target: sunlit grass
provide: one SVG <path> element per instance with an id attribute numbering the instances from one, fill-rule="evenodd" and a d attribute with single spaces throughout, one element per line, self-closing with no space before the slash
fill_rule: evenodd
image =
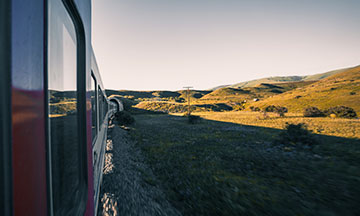
<path id="1" fill-rule="evenodd" d="M 238 112 L 200 112 L 193 114 L 198 115 L 205 119 L 227 122 L 235 123 L 245 125 L 265 127 L 272 128 L 283 129 L 286 123 L 294 123 L 292 124 L 304 123 L 308 125 L 308 129 L 318 134 L 343 137 L 348 138 L 360 138 L 360 120 L 358 119 L 328 118 L 330 117 L 311 118 L 307 118 L 303 117 L 301 113 L 287 113 L 285 117 L 279 117 L 273 113 L 268 113 L 269 118 L 264 118 L 263 114 L 259 112 L 247 112 L 242 111 Z"/>

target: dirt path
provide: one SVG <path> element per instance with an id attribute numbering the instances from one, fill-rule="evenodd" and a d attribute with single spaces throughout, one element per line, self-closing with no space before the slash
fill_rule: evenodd
<path id="1" fill-rule="evenodd" d="M 104 173 L 102 186 L 100 195 L 100 199 L 98 215 L 181 215 L 166 199 L 164 194 L 156 184 L 156 179 L 151 170 L 145 163 L 140 150 L 135 145 L 134 141 L 132 141 L 126 131 L 117 126 L 113 126 L 109 128 L 105 159 Z"/>

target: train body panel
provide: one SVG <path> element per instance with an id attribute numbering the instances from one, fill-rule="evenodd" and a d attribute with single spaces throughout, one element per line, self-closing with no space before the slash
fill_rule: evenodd
<path id="1" fill-rule="evenodd" d="M 45 119 L 44 98 L 45 93 L 44 84 L 44 44 L 45 33 L 44 16 L 44 2 L 39 0 L 32 1 L 22 0 L 13 0 L 11 3 L 12 22 L 11 41 L 11 96 L 12 103 L 11 107 L 12 117 L 12 151 L 13 211 L 14 215 L 27 215 L 30 211 L 34 215 L 47 215 L 47 202 L 46 159 Z"/>
<path id="2" fill-rule="evenodd" d="M 91 82 L 90 95 L 92 111 L 93 111 L 91 129 L 92 127 L 92 153 L 93 161 L 94 183 L 94 200 L 98 200 L 100 192 L 100 187 L 102 180 L 105 152 L 108 123 L 108 120 L 110 113 L 108 113 L 108 101 L 104 90 L 104 86 L 102 82 L 99 70 L 94 53 L 92 51 L 91 60 Z M 97 202 L 95 202 L 95 212 L 98 207 Z"/>

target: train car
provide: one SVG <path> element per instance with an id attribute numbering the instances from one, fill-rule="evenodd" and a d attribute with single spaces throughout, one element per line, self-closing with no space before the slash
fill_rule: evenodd
<path id="1" fill-rule="evenodd" d="M 107 99 L 109 99 L 109 103 L 110 109 L 112 113 L 112 114 L 118 112 L 123 111 L 124 109 L 123 103 L 116 97 L 111 96 Z"/>
<path id="2" fill-rule="evenodd" d="M 1 137 L 0 158 L 0 215 L 95 215 L 98 204 L 104 158 L 108 119 L 118 109 L 107 98 L 91 45 L 91 0 L 1 0 L 0 5 L 0 101 Z"/>

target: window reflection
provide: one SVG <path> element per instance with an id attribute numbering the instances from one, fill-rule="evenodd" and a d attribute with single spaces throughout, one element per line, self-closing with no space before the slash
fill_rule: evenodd
<path id="1" fill-rule="evenodd" d="M 90 97 L 91 97 L 92 115 L 92 139 L 93 141 L 97 133 L 97 107 L 96 86 L 96 81 L 94 77 L 95 76 L 91 76 L 91 92 Z"/>
<path id="2" fill-rule="evenodd" d="M 72 210 L 76 207 L 80 196 L 79 188 L 81 176 L 80 146 L 78 138 L 79 134 L 77 104 L 78 104 L 77 91 L 77 44 L 74 24 L 63 5 L 62 1 L 54 0 L 49 0 L 49 6 L 48 65 L 49 125 L 49 131 L 51 150 L 52 183 L 53 195 L 53 205 L 55 215 L 70 215 Z"/>
<path id="3" fill-rule="evenodd" d="M 102 95 L 102 91 L 100 87 L 98 87 L 98 96 L 99 112 L 99 123 L 101 124 L 99 124 L 100 126 L 103 122 L 103 114 L 102 116 L 103 111 L 103 107 L 102 103 L 103 105 Z"/>

